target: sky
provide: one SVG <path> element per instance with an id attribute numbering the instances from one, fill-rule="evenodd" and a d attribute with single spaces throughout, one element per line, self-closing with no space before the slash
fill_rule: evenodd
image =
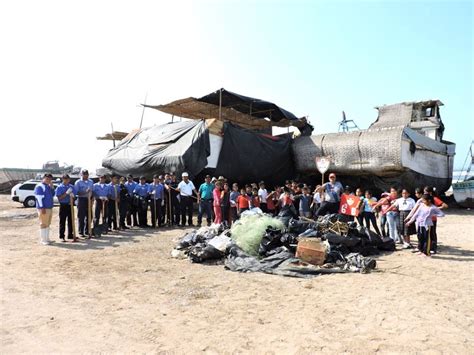
<path id="1" fill-rule="evenodd" d="M 140 102 L 156 105 L 187 97 L 201 97 L 222 87 L 241 94 L 274 102 L 298 116 L 308 116 L 317 134 L 337 131 L 342 110 L 363 129 L 377 118 L 376 105 L 438 98 L 445 104 L 440 113 L 446 127 L 444 139 L 457 143 L 456 168 L 461 168 L 474 135 L 473 102 L 473 3 L 469 1 L 173 1 L 17 1 L 3 1 L 0 5 L 0 117 L 2 130 L 0 142 L 0 167 L 39 168 L 45 161 L 56 160 L 95 170 L 112 145 L 110 141 L 97 141 L 96 137 L 114 130 L 127 131 L 138 127 L 142 113 Z M 144 112 L 144 126 L 169 122 L 171 116 L 147 108 Z"/>

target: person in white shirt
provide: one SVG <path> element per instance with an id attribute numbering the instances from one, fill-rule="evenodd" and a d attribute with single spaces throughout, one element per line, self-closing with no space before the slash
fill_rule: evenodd
<path id="1" fill-rule="evenodd" d="M 265 213 L 268 211 L 267 206 L 267 201 L 268 193 L 265 187 L 265 184 L 262 180 L 259 184 L 258 197 L 259 195 L 260 201 L 260 209 Z"/>
<path id="2" fill-rule="evenodd" d="M 179 183 L 177 187 L 177 191 L 179 191 L 180 197 L 181 213 L 182 221 L 181 219 L 182 226 L 186 226 L 186 214 L 188 217 L 188 225 L 193 226 L 192 220 L 193 214 L 193 197 L 194 199 L 193 192 L 198 196 L 197 198 L 198 204 L 200 201 L 200 197 L 192 181 L 189 180 L 189 176 L 187 172 L 181 174 L 183 180 Z"/>
<path id="3" fill-rule="evenodd" d="M 411 198 L 409 192 L 405 189 L 403 189 L 401 198 L 396 199 L 387 211 L 394 210 L 398 209 L 399 213 L 399 224 L 398 226 L 400 235 L 402 235 L 404 240 L 403 245 L 403 249 L 408 249 L 413 248 L 410 242 L 410 235 L 415 234 L 416 232 L 414 224 L 408 225 L 405 222 L 405 220 L 409 215 L 412 210 L 416 204 L 415 200 Z"/>

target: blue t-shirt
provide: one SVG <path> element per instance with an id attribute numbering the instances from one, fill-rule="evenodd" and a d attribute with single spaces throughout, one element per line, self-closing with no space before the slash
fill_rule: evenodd
<path id="1" fill-rule="evenodd" d="M 151 194 L 152 194 L 153 191 L 155 191 L 155 195 L 151 195 L 153 199 L 163 199 L 164 195 L 164 185 L 160 183 L 156 184 L 152 183 L 150 185 L 149 183 L 148 193 Z"/>
<path id="2" fill-rule="evenodd" d="M 72 193 L 75 194 L 75 189 L 73 185 L 69 183 L 70 184 L 64 185 L 66 184 L 62 183 L 56 188 L 55 194 L 56 198 L 57 196 L 60 203 L 61 204 L 70 204 L 70 197 L 71 196 L 67 195 L 59 200 L 59 196 L 63 195 L 70 187 L 72 189 Z"/>
<path id="3" fill-rule="evenodd" d="M 92 190 L 93 185 L 94 185 L 93 181 L 89 179 L 85 180 L 80 179 L 75 182 L 76 193 L 78 197 L 88 197 L 88 193 L 86 191 L 88 188 Z"/>
<path id="4" fill-rule="evenodd" d="M 94 184 L 92 189 L 93 193 L 93 196 L 96 198 L 104 197 L 108 197 L 109 191 L 109 187 L 108 185 L 104 183 L 102 184 L 98 182 Z"/>
<path id="5" fill-rule="evenodd" d="M 120 195 L 120 188 L 119 184 L 114 185 L 113 183 L 110 183 L 106 186 L 108 186 L 108 193 L 107 197 L 112 200 L 117 200 Z"/>
<path id="6" fill-rule="evenodd" d="M 133 193 L 135 188 L 138 184 L 137 182 L 133 181 L 131 183 L 127 181 L 125 184 L 124 184 L 127 189 L 127 190 L 129 194 L 129 195 L 133 195 Z"/>
<path id="7" fill-rule="evenodd" d="M 54 191 L 50 186 L 43 183 L 38 183 L 40 184 L 37 184 L 34 191 L 36 200 L 36 205 L 38 209 L 49 209 L 53 208 L 53 201 Z"/>
<path id="8" fill-rule="evenodd" d="M 146 198 L 148 194 L 148 188 L 149 188 L 147 183 L 143 184 L 137 184 L 137 185 L 134 190 L 133 193 L 141 197 Z"/>

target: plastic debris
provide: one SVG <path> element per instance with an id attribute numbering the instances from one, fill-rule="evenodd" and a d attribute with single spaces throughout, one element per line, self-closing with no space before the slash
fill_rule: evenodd
<path id="1" fill-rule="evenodd" d="M 232 238 L 241 249 L 250 255 L 257 256 L 260 244 L 265 233 L 268 227 L 272 227 L 281 231 L 283 231 L 285 227 L 283 223 L 279 220 L 270 216 L 262 214 L 243 215 L 232 227 L 231 232 Z"/>

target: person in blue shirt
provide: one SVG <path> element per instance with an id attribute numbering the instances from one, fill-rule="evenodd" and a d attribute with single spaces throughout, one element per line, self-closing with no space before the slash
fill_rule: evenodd
<path id="1" fill-rule="evenodd" d="M 158 227 L 162 226 L 163 219 L 162 208 L 162 204 L 164 197 L 164 193 L 163 176 L 154 175 L 153 179 L 153 183 L 148 185 L 148 191 L 150 198 L 151 209 L 152 221 L 152 227 L 155 229 L 158 221 Z"/>
<path id="2" fill-rule="evenodd" d="M 99 177 L 99 181 L 93 185 L 92 191 L 92 195 L 95 201 L 94 218 L 94 225 L 96 226 L 100 224 L 100 219 L 102 215 L 102 224 L 107 223 L 107 212 L 109 192 L 109 186 L 106 182 L 106 175 L 104 174 Z M 103 231 L 104 235 L 108 231 Z"/>
<path id="3" fill-rule="evenodd" d="M 108 210 L 107 221 L 109 229 L 118 230 L 118 220 L 117 216 L 118 214 L 118 206 L 120 202 L 119 199 L 120 197 L 119 178 L 117 175 L 113 175 L 111 181 L 108 185 L 108 199 L 109 201 L 108 206 Z"/>
<path id="4" fill-rule="evenodd" d="M 91 232 L 86 228 L 89 224 L 88 215 L 88 208 L 89 202 L 88 197 L 89 199 L 92 195 L 93 180 L 89 179 L 89 171 L 85 169 L 81 171 L 81 178 L 75 182 L 75 192 L 78 197 L 77 203 L 78 219 L 78 233 L 83 237 Z"/>
<path id="5" fill-rule="evenodd" d="M 59 237 L 63 243 L 65 241 L 66 220 L 67 222 L 68 235 L 67 239 L 76 242 L 77 240 L 76 236 L 73 235 L 73 225 L 74 221 L 72 219 L 72 208 L 74 208 L 74 205 L 71 206 L 71 198 L 74 203 L 75 187 L 70 183 L 70 179 L 69 175 L 65 174 L 62 177 L 62 183 L 56 188 L 55 194 L 60 204 L 59 213 Z"/>
<path id="6" fill-rule="evenodd" d="M 198 226 L 201 226 L 202 222 L 203 213 L 206 212 L 207 224 L 210 227 L 212 219 L 212 211 L 213 191 L 215 186 L 211 182 L 211 175 L 206 175 L 204 183 L 200 185 L 199 190 L 198 189 L 200 199 L 199 204 L 199 208 L 197 222 Z"/>
<path id="7" fill-rule="evenodd" d="M 52 217 L 52 213 L 54 192 L 54 188 L 52 184 L 52 180 L 53 176 L 47 173 L 43 177 L 42 182 L 36 185 L 34 192 L 36 201 L 36 205 L 40 224 L 40 243 L 43 245 L 47 245 L 51 243 L 49 239 L 49 231 Z"/>
<path id="8" fill-rule="evenodd" d="M 140 182 L 135 188 L 133 192 L 137 200 L 138 204 L 137 203 L 138 212 L 139 226 L 146 228 L 150 226 L 147 223 L 147 214 L 148 206 L 147 202 L 148 196 L 148 185 L 144 176 L 141 176 L 139 180 Z"/>
<path id="9" fill-rule="evenodd" d="M 126 222 L 129 227 L 132 227 L 132 218 L 133 220 L 133 225 L 134 227 L 138 226 L 137 209 L 137 202 L 138 202 L 134 197 L 134 190 L 138 183 L 133 180 L 133 177 L 130 173 L 127 177 L 127 182 L 125 182 L 124 186 L 125 186 L 128 192 L 128 209 L 126 218 Z"/>

